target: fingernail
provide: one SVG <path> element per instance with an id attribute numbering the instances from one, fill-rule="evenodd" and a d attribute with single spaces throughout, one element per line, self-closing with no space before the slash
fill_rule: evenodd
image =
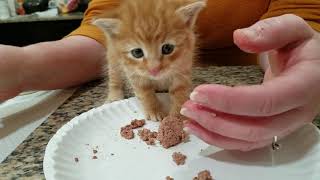
<path id="1" fill-rule="evenodd" d="M 206 96 L 196 91 L 194 91 L 190 94 L 190 98 L 193 102 L 194 101 L 202 103 L 207 103 L 208 100 Z"/>
<path id="2" fill-rule="evenodd" d="M 189 110 L 186 108 L 182 108 L 180 112 L 181 114 L 187 117 L 193 117 L 193 113 Z"/>
<path id="3" fill-rule="evenodd" d="M 196 97 L 198 93 L 197 91 L 193 91 L 192 93 L 191 91 L 190 98 L 192 100 L 194 100 Z"/>
<path id="4" fill-rule="evenodd" d="M 184 126 L 185 125 L 191 122 L 191 120 L 189 119 L 187 119 L 183 121 Z"/>
<path id="5" fill-rule="evenodd" d="M 190 134 L 191 132 L 190 128 L 188 127 L 184 127 L 183 130 L 188 133 Z"/>

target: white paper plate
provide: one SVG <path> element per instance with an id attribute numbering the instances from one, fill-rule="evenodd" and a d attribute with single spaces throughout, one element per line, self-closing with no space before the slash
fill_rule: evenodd
<path id="1" fill-rule="evenodd" d="M 22 93 L 18 96 L 3 103 L 0 103 L 0 163 L 11 153 L 15 150 L 18 145 L 24 141 L 27 137 L 31 133 L 47 119 L 61 104 L 73 94 L 74 90 L 72 88 L 67 90 L 60 90 L 32 92 L 26 92 Z"/>
<path id="2" fill-rule="evenodd" d="M 126 140 L 120 137 L 119 132 L 120 127 L 125 125 L 135 118 L 143 118 L 141 107 L 136 98 L 129 99 L 116 102 L 94 109 L 75 118 L 60 129 L 50 141 L 46 149 L 44 160 L 44 171 L 46 179 L 51 180 L 103 180 L 164 180 L 166 176 L 170 176 L 177 180 L 191 180 L 199 171 L 207 169 L 211 171 L 216 180 L 302 180 L 320 180 L 320 150 L 319 131 L 312 125 L 307 125 L 280 142 L 283 148 L 272 155 L 270 148 L 266 148 L 246 153 L 225 151 L 215 147 L 209 146 L 192 135 L 189 142 L 169 149 L 164 149 L 157 144 L 156 146 L 148 146 L 137 137 L 132 140 Z M 172 153 L 178 151 L 187 155 L 186 165 L 178 166 L 174 164 L 171 157 Z M 153 122 L 147 122 L 147 127 L 153 130 L 157 129 L 159 123 Z M 98 146 L 97 159 L 92 159 L 93 155 L 92 150 Z M 80 161 L 75 163 L 76 156 Z"/>

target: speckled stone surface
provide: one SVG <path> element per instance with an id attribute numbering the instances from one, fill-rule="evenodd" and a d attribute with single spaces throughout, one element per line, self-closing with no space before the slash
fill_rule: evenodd
<path id="1" fill-rule="evenodd" d="M 38 128 L 2 163 L 0 165 L 0 180 L 13 179 L 44 179 L 42 163 L 46 146 L 51 137 L 55 134 L 58 129 L 73 118 L 78 115 L 103 104 L 106 94 L 104 93 L 106 88 L 106 80 L 101 80 L 97 81 L 91 82 L 80 87 L 76 93 L 68 100 Z M 205 83 L 215 83 L 229 85 L 252 84 L 257 84 L 261 82 L 263 74 L 261 70 L 256 66 L 252 66 L 216 67 L 212 66 L 203 68 L 199 67 L 195 68 L 193 78 L 194 86 Z M 126 96 L 128 97 L 132 95 L 126 87 Z"/>

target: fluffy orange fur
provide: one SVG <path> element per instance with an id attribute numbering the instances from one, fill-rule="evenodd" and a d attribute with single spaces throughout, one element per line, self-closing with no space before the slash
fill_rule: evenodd
<path id="1" fill-rule="evenodd" d="M 102 29 L 105 33 L 107 41 L 107 54 L 109 83 L 108 96 L 107 102 L 123 99 L 123 78 L 126 77 L 129 81 L 136 95 L 143 105 L 145 114 L 147 119 L 156 120 L 161 120 L 166 116 L 160 103 L 156 96 L 156 90 L 168 90 L 171 98 L 171 106 L 169 114 L 174 116 L 178 115 L 182 104 L 187 100 L 191 86 L 191 76 L 192 64 L 196 51 L 196 36 L 194 30 L 195 22 L 198 14 L 205 5 L 205 1 L 195 0 L 122 0 L 119 7 L 115 9 L 106 11 L 103 15 L 99 16 L 93 23 Z"/>

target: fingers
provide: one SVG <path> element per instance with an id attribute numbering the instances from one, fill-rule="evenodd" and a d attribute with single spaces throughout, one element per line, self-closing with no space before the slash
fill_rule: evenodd
<path id="1" fill-rule="evenodd" d="M 190 99 L 198 103 L 224 113 L 246 116 L 270 116 L 282 113 L 292 109 L 295 109 L 304 105 L 312 100 L 314 95 L 317 94 L 317 86 L 314 82 L 320 82 L 320 78 L 317 75 L 317 70 L 311 66 L 300 66 L 298 67 L 293 67 L 283 75 L 272 79 L 272 81 L 266 81 L 261 85 L 241 86 L 231 87 L 213 84 L 207 85 L 201 85 L 195 88 L 191 94 Z"/>
<path id="2" fill-rule="evenodd" d="M 214 145 L 221 148 L 229 150 L 238 150 L 247 151 L 258 148 L 263 147 L 269 144 L 273 141 L 269 140 L 260 142 L 249 142 L 230 138 L 226 137 L 220 135 L 209 131 L 205 129 L 198 124 L 194 122 L 191 121 L 191 122 L 185 125 L 186 128 L 188 132 L 193 134 L 201 139 L 207 143 L 211 145 Z"/>
<path id="3" fill-rule="evenodd" d="M 301 18 L 297 16 L 290 14 L 280 16 L 266 19 L 259 21 L 250 27 L 234 31 L 234 42 L 238 47 L 247 52 L 256 53 L 267 51 L 274 49 L 278 49 L 286 46 L 289 44 L 298 42 L 312 37 L 315 33 L 305 21 Z"/>
<path id="4" fill-rule="evenodd" d="M 217 134 L 230 138 L 244 141 L 253 142 L 267 141 L 275 136 L 282 137 L 295 130 L 305 124 L 309 118 L 310 113 L 302 109 L 293 110 L 282 114 L 270 117 L 254 117 L 236 116 L 213 111 L 201 107 L 201 106 L 190 101 L 184 104 L 181 113 L 185 116 L 193 120 L 206 129 L 211 132 Z"/>
<path id="5" fill-rule="evenodd" d="M 269 116 L 281 113 L 297 107 L 302 103 L 298 102 L 294 102 L 294 99 L 287 99 L 280 97 L 283 95 L 287 93 L 287 92 L 280 88 L 272 87 L 266 87 L 262 85 L 247 86 L 239 87 L 230 87 L 219 85 L 201 85 L 192 92 L 190 97 L 193 101 L 221 112 L 238 115 L 247 116 Z M 297 96 L 289 96 L 289 98 L 295 97 Z"/>

